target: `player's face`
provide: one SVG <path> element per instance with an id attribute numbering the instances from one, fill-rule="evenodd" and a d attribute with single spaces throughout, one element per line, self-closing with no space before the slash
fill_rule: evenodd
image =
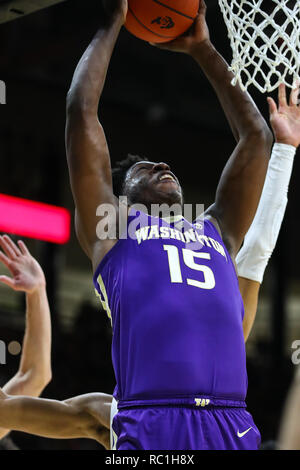
<path id="1" fill-rule="evenodd" d="M 176 176 L 171 171 L 169 166 L 165 163 L 155 163 L 147 161 L 142 161 L 135 164 L 128 172 L 125 183 L 125 194 L 129 199 L 130 204 L 143 204 L 148 207 L 152 204 L 168 204 L 169 206 L 173 204 L 183 204 L 183 198 L 182 189 Z"/>

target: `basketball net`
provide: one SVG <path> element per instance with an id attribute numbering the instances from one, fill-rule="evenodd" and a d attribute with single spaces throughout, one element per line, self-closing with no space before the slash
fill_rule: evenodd
<path id="1" fill-rule="evenodd" d="M 244 91 L 252 84 L 262 92 L 269 92 L 277 88 L 281 82 L 292 88 L 300 77 L 300 0 L 218 0 L 226 24 L 233 54 L 230 70 L 234 73 L 233 86 L 238 83 Z"/>

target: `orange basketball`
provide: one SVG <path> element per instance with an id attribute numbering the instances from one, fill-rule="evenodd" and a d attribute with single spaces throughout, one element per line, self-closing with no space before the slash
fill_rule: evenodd
<path id="1" fill-rule="evenodd" d="M 128 0 L 128 13 L 125 26 L 130 33 L 143 40 L 149 42 L 161 43 L 170 41 L 181 35 L 190 28 L 194 21 L 199 9 L 199 0 Z"/>

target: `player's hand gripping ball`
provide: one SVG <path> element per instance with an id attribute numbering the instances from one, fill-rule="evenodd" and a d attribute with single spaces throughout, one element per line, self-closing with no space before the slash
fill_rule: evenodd
<path id="1" fill-rule="evenodd" d="M 168 42 L 173 40 L 187 31 L 191 27 L 198 13 L 199 7 L 199 0 L 128 0 L 128 12 L 125 26 L 128 31 L 137 37 L 148 42 L 159 43 Z"/>

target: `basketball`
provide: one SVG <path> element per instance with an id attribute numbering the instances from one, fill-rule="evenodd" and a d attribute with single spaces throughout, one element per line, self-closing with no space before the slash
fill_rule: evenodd
<path id="1" fill-rule="evenodd" d="M 199 0 L 128 0 L 128 13 L 125 25 L 126 29 L 135 36 L 144 41 L 158 43 L 168 42 L 173 40 L 184 33 L 191 27 L 197 15 L 199 7 Z"/>

